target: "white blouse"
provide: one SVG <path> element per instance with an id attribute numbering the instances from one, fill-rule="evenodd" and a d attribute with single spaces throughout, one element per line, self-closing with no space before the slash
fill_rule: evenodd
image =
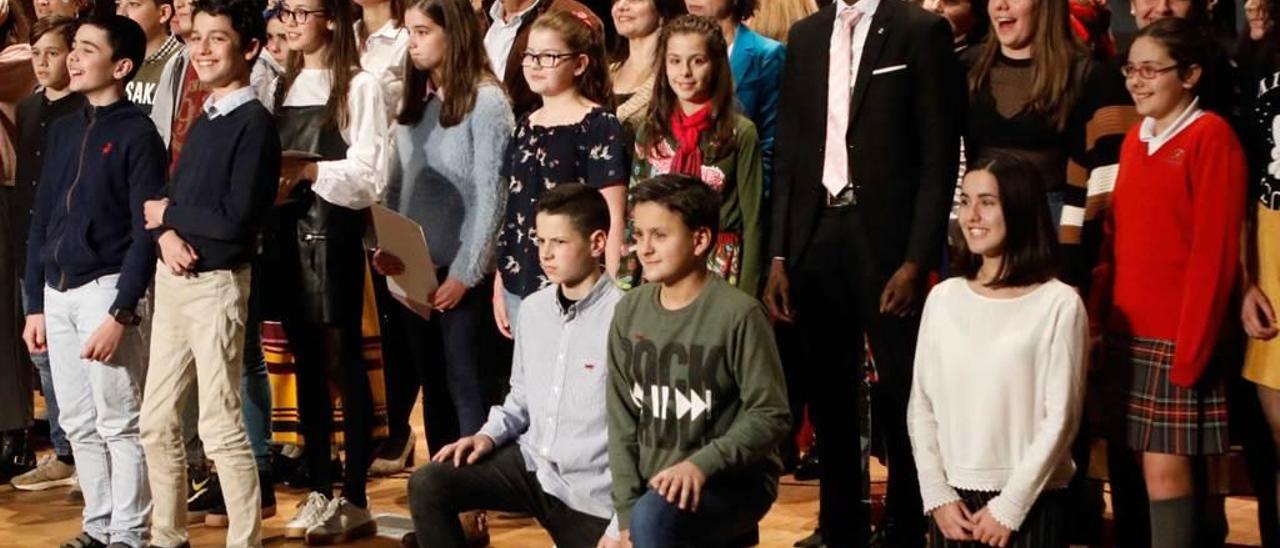
<path id="1" fill-rule="evenodd" d="M 382 85 L 389 118 L 394 119 L 403 96 L 403 86 L 407 49 L 409 42 L 409 31 L 401 26 L 397 26 L 395 21 L 389 21 L 364 40 L 360 60 L 362 69 L 374 75 Z M 357 20 L 356 25 L 358 36 L 363 23 Z"/>
<path id="2" fill-rule="evenodd" d="M 914 377 L 908 412 L 908 425 L 926 513 L 960 498 L 955 489 L 1000 493 L 986 505 L 993 518 L 1016 531 L 1044 489 L 1066 488 L 1075 470 L 1069 451 L 1079 423 L 1084 392 L 1087 321 L 1084 304 L 1073 288 L 1055 279 L 1017 298 L 999 299 L 978 295 L 963 277 L 950 278 L 933 288 L 925 305 L 914 364 Z"/>
<path id="3" fill-rule="evenodd" d="M 318 162 L 318 179 L 312 183 L 312 190 L 323 199 L 334 204 L 353 209 L 367 208 L 380 200 L 386 188 L 386 163 L 390 123 L 385 106 L 383 87 L 371 73 L 362 70 L 353 75 L 348 94 L 348 123 L 339 130 L 348 145 L 346 159 Z M 326 69 L 302 69 L 283 101 L 283 107 L 303 107 L 327 104 L 331 90 L 330 72 Z"/>

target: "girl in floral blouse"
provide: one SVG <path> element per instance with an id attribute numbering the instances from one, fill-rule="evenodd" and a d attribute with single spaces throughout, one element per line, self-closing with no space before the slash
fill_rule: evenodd
<path id="1" fill-rule="evenodd" d="M 624 129 L 616 117 L 602 107 L 609 97 L 610 88 L 601 29 L 586 12 L 552 10 L 535 20 L 522 60 L 523 72 L 531 90 L 540 95 L 543 105 L 518 121 L 501 170 L 501 176 L 509 182 L 509 195 L 498 239 L 498 273 L 494 291 L 494 316 L 499 328 L 510 338 L 520 300 L 549 283 L 539 264 L 534 231 L 535 204 L 544 192 L 560 183 L 577 182 L 599 189 L 609 205 L 612 219 L 606 258 L 608 273 L 616 271 L 623 244 L 626 172 L 629 164 Z"/>
<path id="2" fill-rule="evenodd" d="M 680 16 L 663 27 L 659 41 L 654 96 L 646 119 L 637 132 L 632 181 L 634 185 L 653 176 L 668 173 L 681 173 L 698 177 L 721 195 L 720 229 L 715 249 L 709 258 L 709 267 L 733 285 L 754 296 L 758 294 L 763 267 L 764 237 L 762 229 L 763 181 L 762 159 L 757 129 L 751 121 L 734 110 L 733 82 L 724 38 L 716 24 L 706 19 L 694 16 Z M 641 282 L 641 267 L 634 254 L 627 254 L 617 277 L 619 284 L 628 289 Z"/>

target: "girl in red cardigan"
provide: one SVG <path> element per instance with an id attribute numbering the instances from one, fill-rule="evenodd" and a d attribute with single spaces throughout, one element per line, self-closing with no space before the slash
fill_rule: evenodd
<path id="1" fill-rule="evenodd" d="M 1121 150 L 1119 173 L 1105 230 L 1103 257 L 1095 272 L 1094 327 L 1105 331 L 1105 366 L 1121 392 L 1127 387 L 1127 406 L 1109 406 L 1126 410 L 1125 437 L 1129 447 L 1140 454 L 1150 502 L 1152 546 L 1175 548 L 1197 545 L 1197 529 L 1208 519 L 1198 515 L 1192 468 L 1193 457 L 1223 453 L 1228 449 L 1226 391 L 1223 377 L 1211 359 L 1231 293 L 1238 276 L 1239 240 L 1245 206 L 1246 162 L 1242 147 L 1225 120 L 1198 107 L 1198 86 L 1216 76 L 1205 72 L 1212 45 L 1191 23 L 1167 17 L 1139 32 L 1122 72 L 1143 122 L 1128 133 Z"/>

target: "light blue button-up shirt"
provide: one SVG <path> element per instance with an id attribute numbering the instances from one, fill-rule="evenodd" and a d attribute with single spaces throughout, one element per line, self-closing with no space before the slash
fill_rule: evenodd
<path id="1" fill-rule="evenodd" d="M 210 120 L 215 119 L 219 117 L 228 115 L 236 110 L 237 108 L 257 99 L 255 90 L 251 87 L 247 85 L 229 93 L 225 94 L 222 98 L 215 100 L 212 95 L 208 96 L 203 105 L 203 110 Z"/>
<path id="2" fill-rule="evenodd" d="M 479 433 L 490 436 L 499 447 L 517 438 L 528 470 L 535 473 L 543 490 L 577 511 L 607 519 L 614 519 L 608 458 L 606 394 L 608 362 L 608 333 L 615 306 L 624 294 L 608 276 L 602 276 L 588 296 L 565 309 L 560 302 L 558 284 L 539 290 L 524 300 L 517 318 L 515 349 L 509 393 L 503 404 L 492 408 L 488 420 Z M 610 533 L 617 531 L 615 518 L 610 527 Z"/>

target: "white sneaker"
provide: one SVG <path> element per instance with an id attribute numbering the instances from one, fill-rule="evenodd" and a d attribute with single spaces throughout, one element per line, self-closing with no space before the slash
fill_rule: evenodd
<path id="1" fill-rule="evenodd" d="M 11 484 L 15 489 L 26 491 L 40 491 L 57 487 L 76 485 L 77 481 L 75 475 L 76 469 L 74 465 L 67 464 L 59 460 L 53 455 L 49 455 L 39 461 L 35 468 L 12 479 Z"/>
<path id="2" fill-rule="evenodd" d="M 361 538 L 372 536 L 377 533 L 377 523 L 368 509 L 356 506 L 343 497 L 337 497 L 330 502 L 323 515 L 320 523 L 316 524 L 306 532 L 305 541 L 307 545 L 324 545 L 345 544 Z"/>
<path id="3" fill-rule="evenodd" d="M 293 519 L 285 525 L 285 537 L 289 539 L 300 539 L 305 538 L 307 531 L 322 521 L 322 517 L 330 504 L 330 500 L 322 494 L 317 492 L 311 492 L 307 497 L 298 503 L 298 510 Z"/>

